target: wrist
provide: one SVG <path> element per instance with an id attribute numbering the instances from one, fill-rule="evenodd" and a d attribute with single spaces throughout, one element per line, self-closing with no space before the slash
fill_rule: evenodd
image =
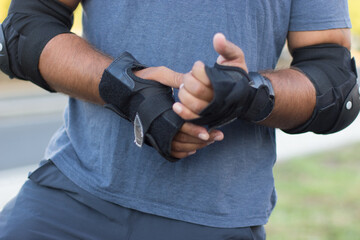
<path id="1" fill-rule="evenodd" d="M 271 81 L 266 77 L 257 72 L 250 72 L 249 77 L 251 80 L 249 84 L 256 92 L 250 105 L 245 114 L 245 119 L 248 119 L 253 122 L 260 122 L 265 120 L 271 113 L 274 107 L 275 101 L 275 95 Z"/>
<path id="2" fill-rule="evenodd" d="M 265 120 L 270 114 L 274 108 L 275 94 L 269 79 L 256 72 L 248 73 L 243 69 L 238 67 L 215 64 L 214 67 L 205 67 L 205 71 L 211 82 L 211 84 L 214 90 L 214 97 L 208 106 L 200 113 L 200 117 L 189 121 L 193 123 L 201 125 L 206 125 L 211 128 L 221 126 L 229 123 L 237 119 L 242 119 L 256 123 Z"/>
<path id="3" fill-rule="evenodd" d="M 126 52 L 114 60 L 104 72 L 99 85 L 99 91 L 100 95 L 106 103 L 105 106 L 129 121 L 134 124 L 134 134 L 136 146 L 140 147 L 145 143 L 153 147 L 164 157 L 170 161 L 174 161 L 179 160 L 170 156 L 171 146 L 172 139 L 181 127 L 184 121 L 172 111 L 172 106 L 174 102 L 172 95 L 172 89 L 155 81 L 152 81 L 138 77 L 133 72 L 147 68 L 138 62 L 131 54 Z"/>

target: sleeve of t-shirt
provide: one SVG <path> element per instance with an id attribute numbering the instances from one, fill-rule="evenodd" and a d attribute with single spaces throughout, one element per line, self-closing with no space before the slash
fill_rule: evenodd
<path id="1" fill-rule="evenodd" d="M 351 25 L 348 8 L 348 4 L 347 0 L 292 0 L 291 13 L 289 31 L 301 31 L 324 30 L 338 28 L 351 28 Z"/>

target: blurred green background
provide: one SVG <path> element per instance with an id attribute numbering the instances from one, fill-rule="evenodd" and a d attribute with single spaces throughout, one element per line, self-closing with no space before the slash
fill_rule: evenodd
<path id="1" fill-rule="evenodd" d="M 276 207 L 267 225 L 268 239 L 273 240 L 285 240 L 289 239 L 296 240 L 338 240 L 336 239 L 347 240 L 360 239 L 360 143 L 350 146 L 319 154 L 296 157 L 287 161 L 277 163 L 275 167 L 274 172 L 279 199 Z M 352 31 L 353 37 L 353 54 L 360 58 L 359 52 L 360 48 L 359 40 L 360 38 L 360 0 L 349 0 L 349 9 L 353 27 Z M 11 0 L 0 0 L 0 23 L 4 20 Z M 81 34 L 81 9 L 79 8 L 75 13 L 75 19 L 73 31 Z"/>
<path id="2" fill-rule="evenodd" d="M 269 240 L 355 240 L 360 239 L 360 142 L 353 145 L 318 154 L 298 157 L 290 159 L 284 162 L 276 163 L 274 170 L 275 180 L 278 196 L 278 203 L 266 227 Z"/>

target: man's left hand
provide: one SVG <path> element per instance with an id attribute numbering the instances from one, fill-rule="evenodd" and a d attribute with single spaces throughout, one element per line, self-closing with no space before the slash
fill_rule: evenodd
<path id="1" fill-rule="evenodd" d="M 188 73 L 184 74 L 182 83 L 179 92 L 179 98 L 181 102 L 178 102 L 173 105 L 173 110 L 181 117 L 186 120 L 198 118 L 201 111 L 206 108 L 213 98 L 214 92 L 212 88 L 211 83 L 205 71 L 205 64 L 197 60 L 193 66 L 192 70 Z M 238 46 L 227 40 L 223 34 L 219 33 L 214 35 L 213 43 L 215 51 L 220 54 L 217 60 L 217 64 L 238 67 L 243 69 L 247 72 L 248 71 L 243 51 Z"/>

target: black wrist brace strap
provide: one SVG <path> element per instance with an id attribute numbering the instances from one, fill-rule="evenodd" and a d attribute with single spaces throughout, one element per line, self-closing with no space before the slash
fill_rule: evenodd
<path id="1" fill-rule="evenodd" d="M 146 68 L 145 66 L 140 64 L 131 54 L 125 52 L 112 63 L 104 72 L 99 87 L 100 94 L 103 100 L 107 103 L 105 106 L 134 124 L 135 144 L 140 147 L 145 143 L 153 147 L 166 159 L 173 162 L 179 160 L 170 155 L 172 139 L 181 127 L 184 122 L 172 109 L 174 101 L 171 88 L 154 81 L 143 79 L 138 77 L 133 74 L 133 70 L 140 70 Z"/>
<path id="2" fill-rule="evenodd" d="M 274 105 L 274 92 L 271 84 L 268 79 L 257 73 L 253 73 L 247 74 L 243 69 L 236 67 L 220 65 L 216 63 L 213 67 L 205 66 L 206 73 L 210 80 L 214 91 L 214 96 L 211 102 L 200 114 L 201 117 L 196 119 L 190 120 L 190 122 L 200 125 L 206 125 L 210 128 L 215 128 L 229 123 L 238 118 L 254 122 L 261 121 L 268 117 L 272 110 Z"/>
<path id="3" fill-rule="evenodd" d="M 7 49 L 5 38 L 3 31 L 2 25 L 0 23 L 0 69 L 11 78 L 15 77 L 14 76 L 11 71 L 9 67 L 9 61 Z"/>
<path id="4" fill-rule="evenodd" d="M 316 90 L 316 106 L 310 119 L 302 125 L 290 130 L 283 130 L 288 133 L 301 133 L 309 131 L 321 134 L 327 134 L 337 132 L 343 129 L 352 123 L 357 116 L 360 109 L 359 88 L 357 81 L 357 75 L 356 71 L 355 60 L 351 58 L 350 52 L 344 47 L 334 44 L 323 44 L 296 49 L 293 54 L 293 61 L 291 65 L 296 69 L 304 73 L 310 80 L 313 84 Z"/>
<path id="5" fill-rule="evenodd" d="M 12 0 L 9 10 L 8 16 L 4 21 L 0 30 L 4 38 L 2 43 L 0 38 L 0 42 L 6 51 L 0 53 L 0 69 L 12 78 L 15 77 L 25 80 L 29 80 L 41 87 L 49 91 L 53 91 L 42 77 L 38 68 L 39 59 L 42 51 L 46 44 L 54 37 L 59 34 L 65 33 L 69 33 L 73 22 L 72 10 L 57 0 Z M 7 56 L 5 57 L 6 52 Z"/>

